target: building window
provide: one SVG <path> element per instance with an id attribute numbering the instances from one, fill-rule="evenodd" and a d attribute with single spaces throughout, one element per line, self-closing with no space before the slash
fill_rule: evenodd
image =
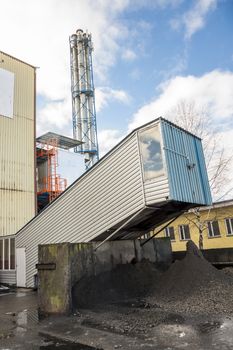
<path id="1" fill-rule="evenodd" d="M 168 237 L 172 240 L 170 241 L 175 241 L 175 236 L 174 227 L 170 226 L 171 227 L 166 227 L 165 230 L 165 237 Z"/>
<path id="2" fill-rule="evenodd" d="M 15 240 L 16 239 L 12 238 L 10 240 L 10 269 L 13 270 L 15 269 Z"/>
<path id="3" fill-rule="evenodd" d="M 229 218 L 225 219 L 225 220 L 227 235 L 233 235 L 233 218 Z"/>
<path id="4" fill-rule="evenodd" d="M 209 221 L 207 222 L 208 232 L 208 236 L 211 237 L 219 237 L 220 235 L 219 225 L 217 220 L 213 221 Z"/>
<path id="5" fill-rule="evenodd" d="M 181 225 L 180 227 L 179 225 L 180 240 L 190 240 L 190 234 L 189 225 Z"/>
<path id="6" fill-rule="evenodd" d="M 0 270 L 15 270 L 15 239 L 13 238 L 7 238 L 3 239 L 0 239 Z"/>
<path id="7" fill-rule="evenodd" d="M 9 239 L 4 239 L 4 269 L 7 270 L 9 269 Z"/>
<path id="8" fill-rule="evenodd" d="M 3 268 L 3 240 L 0 240 L 0 270 L 4 269 Z"/>

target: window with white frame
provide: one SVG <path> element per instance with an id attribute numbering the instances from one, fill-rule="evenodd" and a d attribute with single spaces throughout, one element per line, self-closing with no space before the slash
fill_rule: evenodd
<path id="1" fill-rule="evenodd" d="M 208 232 L 208 236 L 209 238 L 214 237 L 220 237 L 220 232 L 219 225 L 217 220 L 213 220 L 215 221 L 208 221 L 207 224 Z"/>
<path id="2" fill-rule="evenodd" d="M 13 238 L 8 238 L 10 237 L 6 238 L 0 239 L 0 270 L 15 270 L 15 239 Z"/>
<path id="3" fill-rule="evenodd" d="M 233 218 L 229 218 L 225 219 L 225 222 L 227 235 L 233 235 Z"/>
<path id="4" fill-rule="evenodd" d="M 166 227 L 165 230 L 165 237 L 168 237 L 172 240 L 170 241 L 175 241 L 175 236 L 174 227 L 172 226 L 168 227 Z"/>
<path id="5" fill-rule="evenodd" d="M 189 225 L 180 225 L 179 228 L 180 240 L 190 240 L 190 234 Z"/>

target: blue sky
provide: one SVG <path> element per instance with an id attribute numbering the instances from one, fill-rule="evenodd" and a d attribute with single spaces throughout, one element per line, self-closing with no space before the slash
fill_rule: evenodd
<path id="1" fill-rule="evenodd" d="M 79 28 L 92 32 L 94 48 L 93 57 L 97 115 L 98 134 L 100 149 L 102 155 L 113 146 L 132 129 L 161 115 L 169 118 L 173 109 L 181 100 L 194 101 L 197 107 L 207 107 L 213 123 L 221 132 L 222 139 L 230 155 L 233 150 L 233 0 L 73 0 L 62 1 L 55 0 L 0 0 L 1 9 L 0 16 L 0 49 L 35 66 L 40 67 L 37 72 L 37 131 L 38 135 L 48 131 L 53 131 L 67 135 L 72 135 L 69 53 L 69 36 Z M 75 155 L 66 156 L 63 151 L 61 158 L 66 164 L 64 175 L 69 177 L 70 181 L 79 173 L 81 166 L 80 158 L 75 164 Z M 73 171 L 67 171 L 69 164 Z"/>

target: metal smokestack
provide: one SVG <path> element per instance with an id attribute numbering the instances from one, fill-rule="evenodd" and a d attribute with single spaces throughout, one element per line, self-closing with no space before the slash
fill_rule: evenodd
<path id="1" fill-rule="evenodd" d="M 72 109 L 73 123 L 73 134 L 74 138 L 84 142 L 76 148 L 76 152 L 82 153 L 84 157 L 87 170 L 99 159 L 98 150 L 96 117 L 94 91 L 93 75 L 92 62 L 92 54 L 93 48 L 91 38 L 91 34 L 85 33 L 81 29 L 77 29 L 76 34 L 70 35 L 70 50 L 71 72 Z"/>

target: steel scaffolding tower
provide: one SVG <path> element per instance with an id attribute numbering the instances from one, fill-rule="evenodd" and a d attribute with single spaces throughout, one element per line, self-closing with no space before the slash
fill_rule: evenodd
<path id="1" fill-rule="evenodd" d="M 97 134 L 96 115 L 95 104 L 92 61 L 92 52 L 93 48 L 91 38 L 91 34 L 85 33 L 80 29 L 75 32 L 77 33 L 70 36 L 70 50 L 71 72 L 72 111 L 73 127 L 73 137 L 83 143 L 75 148 L 75 152 L 83 154 L 86 167 L 86 170 L 99 160 Z"/>

